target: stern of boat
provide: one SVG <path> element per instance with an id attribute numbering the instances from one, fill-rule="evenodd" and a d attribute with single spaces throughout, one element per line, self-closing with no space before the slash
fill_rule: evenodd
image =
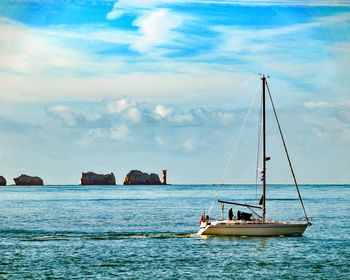
<path id="1" fill-rule="evenodd" d="M 199 230 L 197 234 L 198 235 L 203 235 L 204 231 L 208 228 L 208 224 L 211 224 L 206 222 L 202 222 L 201 221 Z"/>

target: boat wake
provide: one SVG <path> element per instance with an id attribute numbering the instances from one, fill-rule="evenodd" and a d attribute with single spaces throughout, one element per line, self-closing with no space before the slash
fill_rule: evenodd
<path id="1" fill-rule="evenodd" d="M 187 233 L 178 234 L 166 233 L 111 233 L 113 234 L 99 235 L 92 235 L 84 236 L 81 238 L 90 239 L 102 240 L 109 239 L 166 239 L 181 238 L 185 238 L 192 237 L 193 234 Z"/>
<path id="2" fill-rule="evenodd" d="M 198 235 L 191 233 L 167 233 L 163 232 L 159 233 L 153 232 L 149 233 L 121 232 L 84 232 L 62 231 L 52 231 L 32 230 L 12 229 L 7 230 L 0 230 L 1 236 L 12 239 L 19 239 L 22 241 L 58 241 L 82 239 L 101 240 L 108 240 L 131 239 L 163 239 L 184 238 L 188 238 L 193 237 Z"/>

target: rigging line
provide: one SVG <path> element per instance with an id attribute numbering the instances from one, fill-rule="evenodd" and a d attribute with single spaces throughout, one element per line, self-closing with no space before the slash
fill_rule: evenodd
<path id="1" fill-rule="evenodd" d="M 249 209 L 258 217 L 261 218 L 261 216 L 255 211 L 250 207 L 246 207 Z"/>
<path id="2" fill-rule="evenodd" d="M 248 117 L 253 106 L 255 102 L 256 97 L 258 92 L 258 87 L 252 99 L 249 107 L 246 113 L 244 121 L 241 127 L 235 142 L 232 148 L 229 159 L 228 160 L 222 176 L 221 179 L 221 185 L 223 185 L 224 179 L 225 177 L 234 155 L 238 143 L 244 127 L 248 119 Z"/>
<path id="3" fill-rule="evenodd" d="M 291 171 L 296 188 L 299 199 L 301 203 L 302 208 L 304 212 L 306 220 L 309 221 L 304 205 L 300 192 L 296 178 L 292 165 L 284 138 L 280 124 L 275 108 L 270 91 L 267 81 L 266 84 L 270 99 L 273 110 L 277 123 L 280 134 L 283 144 L 284 148 L 288 161 Z"/>
<path id="4" fill-rule="evenodd" d="M 214 198 L 208 211 L 208 214 L 210 218 L 211 214 L 214 204 L 218 197 L 218 191 L 217 189 L 216 194 Z"/>
<path id="5" fill-rule="evenodd" d="M 251 100 L 250 105 L 246 113 L 244 121 L 240 129 L 239 133 L 233 146 L 230 154 L 230 157 L 227 163 L 222 176 L 221 179 L 221 188 L 220 192 L 222 192 L 224 184 L 223 184 L 228 168 L 229 167 L 231 162 L 241 135 L 244 127 L 246 123 L 252 107 L 253 107 L 258 92 L 258 88 L 260 87 L 257 87 L 254 95 Z M 218 197 L 219 191 L 219 189 L 217 189 L 216 194 L 214 198 L 208 211 L 208 215 L 210 216 L 214 205 Z"/>
<path id="6" fill-rule="evenodd" d="M 261 140 L 261 136 L 262 118 L 262 97 L 261 99 L 261 103 L 259 116 L 258 131 L 258 145 L 257 152 L 256 169 L 256 184 L 255 182 L 256 187 L 256 191 L 255 195 L 257 199 L 257 191 L 259 176 L 259 172 L 260 154 Z"/>

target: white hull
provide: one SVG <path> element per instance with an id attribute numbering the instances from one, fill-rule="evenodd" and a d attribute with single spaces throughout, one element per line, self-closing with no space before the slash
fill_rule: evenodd
<path id="1" fill-rule="evenodd" d="M 280 222 L 276 221 L 263 223 L 254 221 L 236 221 L 225 220 L 221 221 L 214 221 L 210 223 L 202 223 L 198 235 L 206 235 L 229 236 L 289 236 L 293 235 L 300 236 L 302 235 L 309 224 L 307 223 L 294 223 Z"/>

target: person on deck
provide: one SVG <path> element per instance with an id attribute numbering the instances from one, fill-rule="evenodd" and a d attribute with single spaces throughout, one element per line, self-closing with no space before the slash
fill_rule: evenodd
<path id="1" fill-rule="evenodd" d="M 228 212 L 228 216 L 229 220 L 233 220 L 233 211 L 231 207 Z"/>
<path id="2" fill-rule="evenodd" d="M 200 224 L 203 222 L 208 222 L 209 218 L 208 214 L 207 216 L 205 212 L 206 211 L 204 211 L 199 221 L 199 225 Z"/>

